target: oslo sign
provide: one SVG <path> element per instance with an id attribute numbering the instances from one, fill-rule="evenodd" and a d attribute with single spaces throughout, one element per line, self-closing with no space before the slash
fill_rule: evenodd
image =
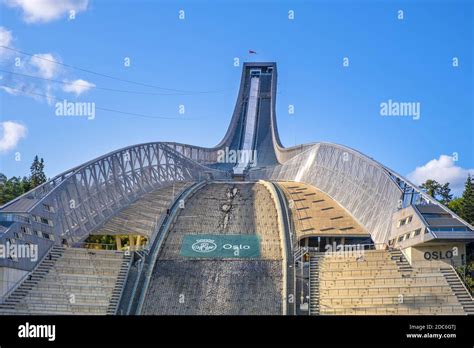
<path id="1" fill-rule="evenodd" d="M 180 255 L 184 257 L 197 258 L 215 258 L 219 259 L 228 258 L 256 258 L 260 257 L 260 241 L 258 236 L 254 235 L 228 235 L 206 234 L 194 234 L 190 235 L 185 235 L 182 242 Z"/>

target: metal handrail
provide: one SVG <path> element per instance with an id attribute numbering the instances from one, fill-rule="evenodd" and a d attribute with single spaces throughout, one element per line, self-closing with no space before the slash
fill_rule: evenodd
<path id="1" fill-rule="evenodd" d="M 197 189 L 201 187 L 206 183 L 203 181 L 193 185 L 182 188 L 180 192 L 176 196 L 168 207 L 171 211 L 170 215 L 161 215 L 159 222 L 156 226 L 155 231 L 150 239 L 150 243 L 148 243 L 146 250 L 148 254 L 141 258 L 140 268 L 138 271 L 137 277 L 130 297 L 131 299 L 130 303 L 127 309 L 127 314 L 131 314 L 132 309 L 136 295 L 137 288 L 140 281 L 142 279 L 144 270 L 146 269 L 150 272 L 153 270 L 158 251 L 156 249 L 157 237 L 162 235 L 164 226 L 173 213 L 172 208 L 187 192 L 192 193 Z M 139 313 L 144 300 L 144 294 L 148 286 L 149 279 L 145 278 L 145 283 L 142 288 L 140 296 L 138 300 L 137 306 L 134 314 Z M 149 258 L 153 263 L 145 267 L 145 266 Z"/>
<path id="2" fill-rule="evenodd" d="M 0 297 L 0 303 L 4 303 L 5 300 L 25 281 L 29 275 L 33 274 L 36 270 L 50 253 L 54 245 L 52 244 L 45 254 L 43 256 L 36 264 L 36 265 L 32 270 L 28 272 L 17 281 L 14 284 L 5 294 Z"/>
<path id="3" fill-rule="evenodd" d="M 136 309 L 136 314 L 141 314 L 142 309 L 146 294 L 149 284 L 151 277 L 152 272 L 154 268 L 161 244 L 164 238 L 166 233 L 170 227 L 171 223 L 176 219 L 177 212 L 176 203 L 181 199 L 195 193 L 199 189 L 203 187 L 206 183 L 204 180 L 189 187 L 184 188 L 178 196 L 174 199 L 170 209 L 170 215 L 166 215 L 166 217 L 159 229 L 160 240 L 156 241 L 155 243 L 160 245 L 152 245 L 150 249 L 151 252 L 145 259 L 145 263 L 149 257 L 150 262 L 146 270 L 148 272 L 145 276 L 144 284 L 142 288 Z M 138 282 L 140 277 L 137 277 L 137 282 Z M 142 274 L 138 275 L 141 276 Z"/>
<path id="4" fill-rule="evenodd" d="M 454 272 L 456 276 L 469 296 L 470 296 L 472 302 L 474 299 L 471 292 L 466 286 L 464 282 L 460 277 L 458 273 L 453 265 L 450 265 L 450 266 Z"/>
<path id="5" fill-rule="evenodd" d="M 115 245 L 115 244 L 102 243 L 88 242 L 76 242 L 78 243 L 74 243 L 74 247 L 81 247 L 85 249 L 97 250 L 114 250 L 119 251 L 121 250 L 114 249 Z M 87 245 L 102 246 L 99 249 L 88 248 L 86 247 Z M 103 246 L 105 247 L 102 248 L 102 247 Z M 110 245 L 110 249 L 109 248 Z"/>
<path id="6" fill-rule="evenodd" d="M 134 254 L 130 255 L 130 259 L 128 261 L 127 270 L 124 279 L 124 281 L 121 287 L 119 296 L 114 309 L 113 310 L 114 315 L 116 315 L 118 311 L 124 290 L 125 289 L 126 281 L 128 278 L 132 263 L 133 263 L 133 255 Z M 109 307 L 110 305 L 110 299 L 109 301 Z"/>

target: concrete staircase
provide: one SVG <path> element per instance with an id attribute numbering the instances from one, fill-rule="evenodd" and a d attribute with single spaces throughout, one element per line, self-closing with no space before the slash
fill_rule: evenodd
<path id="1" fill-rule="evenodd" d="M 99 315 L 114 314 L 117 307 L 130 264 L 130 256 L 126 256 L 123 252 L 77 248 L 67 248 L 56 246 L 31 275 L 30 279 L 25 280 L 0 306 L 0 314 L 47 315 Z"/>
<path id="2" fill-rule="evenodd" d="M 390 251 L 389 250 L 391 260 L 395 261 L 397 265 L 399 271 L 403 274 L 407 275 L 413 271 L 412 267 L 411 266 L 403 254 L 399 249 L 394 249 Z"/>
<path id="3" fill-rule="evenodd" d="M 458 279 L 453 278 L 452 274 L 448 279 L 437 267 L 411 267 L 398 251 L 370 250 L 357 255 L 332 253 L 320 253 L 310 266 L 310 274 L 313 273 L 313 282 L 310 275 L 310 293 L 313 298 L 311 302 L 314 309 L 311 314 L 316 314 L 317 307 L 315 298 L 319 293 L 319 314 L 324 315 L 466 315 L 471 308 L 469 298 L 462 292 L 463 288 Z M 316 270 L 316 264 L 319 269 L 319 275 Z M 319 282 L 314 281 L 319 276 Z"/>
<path id="4" fill-rule="evenodd" d="M 109 301 L 109 306 L 107 310 L 107 315 L 113 315 L 117 314 L 117 311 L 122 295 L 127 279 L 131 265 L 131 258 L 130 254 L 124 254 L 124 258 L 119 271 L 114 289 L 111 297 Z"/>
<path id="5" fill-rule="evenodd" d="M 464 285 L 454 269 L 451 267 L 447 267 L 445 268 L 441 268 L 440 271 L 443 274 L 455 295 L 463 307 L 465 312 L 469 315 L 474 315 L 474 301 L 472 297 Z"/>
<path id="6" fill-rule="evenodd" d="M 57 260 L 63 255 L 64 248 L 57 246 L 53 246 L 51 250 L 48 255 L 24 281 L 8 296 L 4 302 L 0 304 L 0 315 L 4 311 L 8 312 L 11 311 L 15 312 L 15 307 L 19 304 L 32 289 L 37 286 L 38 282 L 44 279 L 45 277 L 52 268 Z"/>
<path id="7" fill-rule="evenodd" d="M 319 274 L 319 261 L 320 255 L 316 254 L 310 256 L 309 267 L 310 296 L 309 305 L 309 315 L 318 315 L 320 312 L 320 307 L 319 300 L 320 296 L 319 289 L 319 283 L 320 279 Z"/>

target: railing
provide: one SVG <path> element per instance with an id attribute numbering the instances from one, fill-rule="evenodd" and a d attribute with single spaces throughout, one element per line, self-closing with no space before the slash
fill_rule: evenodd
<path id="1" fill-rule="evenodd" d="M 323 306 L 328 306 L 329 301 L 333 306 L 338 304 L 351 306 L 352 305 L 371 305 L 397 304 L 401 305 L 408 304 L 420 304 L 433 303 L 438 304 L 442 307 L 444 303 L 456 303 L 457 300 L 453 297 L 444 297 L 440 299 L 438 296 L 428 295 L 412 296 L 414 295 L 403 295 L 403 298 L 398 296 L 388 295 L 389 296 L 384 296 L 366 297 L 362 298 L 359 296 L 349 297 L 331 297 L 325 298 L 321 301 Z"/>
<path id="2" fill-rule="evenodd" d="M 170 215 L 162 214 L 155 228 L 155 231 L 145 249 L 141 250 L 146 254 L 142 255 L 140 252 L 134 253 L 140 257 L 138 264 L 137 278 L 131 292 L 129 305 L 126 314 L 136 314 L 140 313 L 146 293 L 152 270 L 153 270 L 160 247 L 160 242 L 162 242 L 167 224 L 172 217 L 174 211 L 173 207 L 176 207 L 177 202 L 184 197 L 185 197 L 194 192 L 205 184 L 205 181 L 190 186 L 184 187 L 169 206 L 170 211 Z M 138 293 L 140 290 L 140 295 L 137 299 Z"/>
<path id="3" fill-rule="evenodd" d="M 116 250 L 116 245 L 114 244 L 101 243 L 87 242 L 81 242 L 79 243 L 74 243 L 74 247 L 81 248 L 89 249 L 94 250 Z"/>
<path id="4" fill-rule="evenodd" d="M 472 294 L 470 290 L 466 285 L 462 279 L 460 277 L 458 273 L 453 265 L 450 265 L 451 269 L 455 272 L 454 273 L 463 287 L 466 291 L 469 296 L 470 296 L 472 302 L 473 301 L 474 301 Z"/>
<path id="5" fill-rule="evenodd" d="M 304 254 L 308 253 L 309 250 L 310 252 L 310 247 L 303 247 L 297 246 L 294 250 L 293 256 L 295 261 L 299 260 L 300 259 L 304 256 Z"/>
<path id="6" fill-rule="evenodd" d="M 347 296 L 355 290 L 359 289 L 364 291 L 364 296 L 383 295 L 387 295 L 389 290 L 391 290 L 399 295 L 400 288 L 406 289 L 406 285 L 395 286 L 391 287 L 381 286 L 376 286 L 369 288 L 369 290 L 366 286 L 360 285 L 362 286 L 355 286 L 349 289 L 347 288 L 330 288 L 320 289 L 320 292 L 325 293 L 329 293 L 333 296 Z M 436 284 L 432 285 L 428 284 L 417 284 L 413 285 L 410 285 L 410 295 L 415 296 L 423 289 L 423 293 L 434 293 L 443 295 L 447 295 L 452 294 L 449 288 L 445 285 L 440 285 Z M 368 290 L 369 293 L 365 292 Z"/>
<path id="7" fill-rule="evenodd" d="M 119 296 L 115 305 L 112 309 L 114 315 L 118 315 L 117 314 L 124 291 L 127 281 L 130 271 L 133 260 L 133 254 L 132 254 L 127 262 L 128 262 L 127 267 L 126 273 L 125 274 L 123 283 L 121 285 Z M 110 307 L 110 299 L 109 301 L 109 304 L 108 311 Z M 116 283 L 119 282 L 118 277 Z M 120 271 L 119 270 L 118 276 L 120 275 Z M 113 291 L 112 294 L 113 296 Z"/>
<path id="8" fill-rule="evenodd" d="M 80 242 L 94 230 L 101 226 L 112 216 L 130 204 L 142 195 L 164 184 L 176 181 L 193 181 L 205 175 L 211 175 L 216 179 L 229 177 L 229 173 L 204 166 L 186 157 L 164 143 L 146 143 L 120 149 L 85 163 L 58 176 L 4 205 L 0 209 L 6 210 L 13 204 L 24 199 L 37 198 L 20 213 L 31 214 L 47 218 L 53 226 L 47 226 L 35 221 L 29 221 L 33 226 L 38 223 L 38 230 L 48 227 L 48 234 L 55 236 L 57 245 L 64 240 L 71 245 Z M 0 235 L 0 239 L 12 237 L 14 233 L 20 230 L 21 221 L 12 221 L 4 233 Z M 43 254 L 47 248 L 42 243 L 38 253 Z M 53 211 L 45 211 L 43 204 L 50 206 Z M 33 242 L 41 238 L 32 234 Z M 0 260 L 0 264 L 9 264 L 8 260 Z M 8 215 L 8 219 L 20 219 Z M 26 265 L 32 269 L 35 265 Z"/>
<path id="9" fill-rule="evenodd" d="M 0 304 L 4 302 L 30 275 L 34 273 L 36 270 L 50 253 L 53 247 L 53 245 L 51 245 L 49 249 L 43 256 L 36 264 L 32 271 L 28 272 L 17 281 L 14 284 L 5 294 L 0 297 Z"/>
<path id="10" fill-rule="evenodd" d="M 379 315 L 396 314 L 431 314 L 440 312 L 452 314 L 460 314 L 462 310 L 462 307 L 454 305 L 444 306 L 445 305 L 433 306 L 424 306 L 420 308 L 399 307 L 379 308 L 367 308 L 363 307 L 345 308 L 333 308 L 326 305 L 321 306 L 324 311 L 320 314 L 326 315 L 330 314 L 347 315 L 370 315 L 375 313 Z"/>
<path id="11" fill-rule="evenodd" d="M 374 286 L 397 285 L 406 285 L 407 282 L 410 282 L 410 286 L 413 285 L 423 285 L 428 284 L 432 285 L 445 284 L 445 280 L 444 277 L 415 277 L 411 278 L 393 277 L 376 278 L 372 277 L 355 279 L 321 279 L 320 283 L 329 289 L 333 287 L 346 286 L 365 286 L 370 285 Z"/>

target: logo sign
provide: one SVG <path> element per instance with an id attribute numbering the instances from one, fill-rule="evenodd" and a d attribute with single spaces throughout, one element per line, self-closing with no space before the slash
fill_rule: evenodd
<path id="1" fill-rule="evenodd" d="M 208 253 L 213 251 L 217 249 L 217 245 L 214 241 L 214 239 L 198 239 L 191 247 L 193 251 L 200 253 Z"/>
<path id="2" fill-rule="evenodd" d="M 195 258 L 210 258 L 214 259 L 235 258 L 260 258 L 260 241 L 258 235 L 233 235 L 211 234 L 192 234 L 190 235 L 185 235 L 182 242 L 180 255 L 184 257 Z"/>
<path id="3" fill-rule="evenodd" d="M 452 259 L 453 257 L 453 252 L 450 250 L 448 250 L 443 253 L 443 251 L 436 251 L 430 252 L 428 251 L 424 253 L 424 256 L 425 260 L 431 261 L 432 260 L 437 260 Z"/>

